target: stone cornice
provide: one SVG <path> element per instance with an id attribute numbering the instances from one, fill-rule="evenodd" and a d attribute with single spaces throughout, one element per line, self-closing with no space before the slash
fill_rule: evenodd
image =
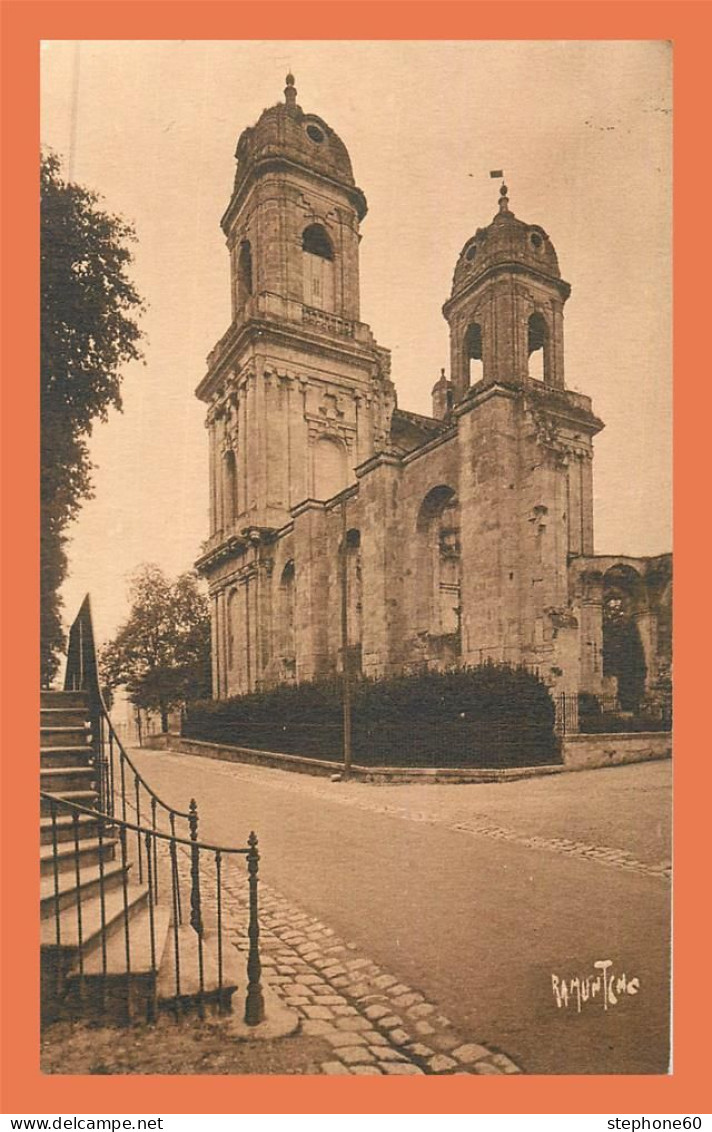
<path id="1" fill-rule="evenodd" d="M 229 535 L 216 545 L 210 547 L 208 539 L 208 547 L 195 562 L 195 569 L 202 574 L 206 574 L 217 567 L 222 561 L 244 553 L 248 549 L 271 544 L 279 534 L 277 528 L 252 526 L 243 528 L 239 533 Z"/>
<path id="2" fill-rule="evenodd" d="M 362 478 L 370 472 L 381 466 L 401 467 L 403 462 L 403 457 L 397 453 L 392 451 L 382 451 L 376 453 L 355 468 L 355 473 L 358 479 Z"/>
<path id="3" fill-rule="evenodd" d="M 457 434 L 457 425 L 451 424 L 433 438 L 429 440 L 422 445 L 403 456 L 401 461 L 404 467 L 409 464 L 453 439 Z"/>
<path id="4" fill-rule="evenodd" d="M 309 511 L 319 511 L 323 512 L 325 508 L 325 502 L 310 498 L 307 498 L 291 508 L 290 512 L 293 521 Z"/>
<path id="5" fill-rule="evenodd" d="M 481 382 L 471 388 L 467 396 L 452 409 L 456 417 L 462 416 L 495 396 L 523 400 L 526 407 L 535 412 L 544 413 L 557 422 L 586 432 L 591 437 L 604 428 L 604 423 L 592 413 L 590 398 L 582 394 L 545 385 L 531 379 L 524 381 L 497 381 L 486 384 Z"/>
<path id="6" fill-rule="evenodd" d="M 195 568 L 201 575 L 205 575 L 218 566 L 222 561 L 245 552 L 249 545 L 246 539 L 238 535 L 232 535 L 216 546 L 205 551 L 195 560 Z"/>
<path id="7" fill-rule="evenodd" d="M 474 292 L 480 289 L 483 284 L 501 275 L 526 275 L 556 289 L 559 293 L 563 301 L 567 300 L 571 292 L 571 285 L 563 280 L 516 261 L 495 264 L 490 267 L 479 276 L 469 281 L 466 286 L 446 300 L 442 307 L 443 316 L 448 319 L 454 308 Z"/>
<path id="8" fill-rule="evenodd" d="M 222 230 L 227 235 L 234 219 L 253 187 L 261 177 L 268 173 L 290 173 L 305 177 L 316 183 L 325 183 L 342 193 L 356 210 L 359 220 L 363 220 L 367 212 L 367 204 L 365 194 L 357 187 L 331 177 L 325 173 L 311 169 L 307 166 L 282 156 L 268 155 L 254 161 L 247 175 L 237 186 L 227 208 L 220 221 Z"/>
<path id="9" fill-rule="evenodd" d="M 225 377 L 225 371 L 235 366 L 236 359 L 247 346 L 266 339 L 291 349 L 298 348 L 307 353 L 330 360 L 345 361 L 366 369 L 380 361 L 373 346 L 360 344 L 356 339 L 328 338 L 316 331 L 308 329 L 304 324 L 270 320 L 265 318 L 252 318 L 247 323 L 235 328 L 233 335 L 228 331 L 219 344 L 223 347 L 221 353 L 213 359 L 208 371 L 196 388 L 196 396 L 203 401 L 209 401 L 215 388 Z"/>
<path id="10" fill-rule="evenodd" d="M 454 406 L 452 412 L 456 418 L 464 415 L 493 397 L 497 396 L 509 399 L 517 399 L 523 392 L 523 387 L 515 382 L 491 382 L 485 385 L 481 383 L 471 388 L 465 398 Z"/>

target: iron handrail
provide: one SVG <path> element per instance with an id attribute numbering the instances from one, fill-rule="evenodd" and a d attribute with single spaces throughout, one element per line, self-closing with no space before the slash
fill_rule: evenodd
<path id="1" fill-rule="evenodd" d="M 111 825 L 121 826 L 134 832 L 146 834 L 165 840 L 211 852 L 229 853 L 247 855 L 250 851 L 250 847 L 235 847 L 218 845 L 182 837 L 144 825 L 140 825 L 108 814 L 103 811 L 84 806 L 65 798 L 62 795 L 40 790 L 40 798 L 60 805 L 78 813 L 100 819 Z M 252 837 L 256 836 L 251 832 Z"/>
<path id="2" fill-rule="evenodd" d="M 218 967 L 218 1008 L 223 1009 L 222 858 L 226 853 L 246 857 L 249 899 L 247 981 L 244 1021 L 254 1026 L 265 1018 L 259 952 L 258 887 L 259 854 L 257 837 L 252 830 L 246 847 L 219 846 L 198 840 L 198 810 L 194 798 L 185 812 L 167 804 L 148 783 L 128 755 L 112 723 L 100 689 L 89 594 L 86 596 L 70 631 L 64 691 L 80 691 L 87 694 L 100 808 L 83 805 L 50 792 L 40 791 L 40 800 L 49 805 L 54 891 L 55 943 L 61 945 L 61 910 L 58 809 L 71 815 L 74 859 L 79 976 L 81 994 L 84 978 L 82 890 L 80 874 L 80 816 L 90 817 L 96 825 L 98 837 L 97 861 L 101 919 L 102 976 L 107 974 L 105 853 L 107 828 L 119 835 L 110 842 L 111 858 L 119 844 L 125 947 L 125 969 L 127 977 L 131 975 L 132 957 L 128 875 L 128 833 L 135 835 L 139 885 L 144 883 L 144 862 L 147 885 L 152 971 L 158 972 L 155 911 L 159 901 L 158 843 L 167 843 L 170 863 L 176 1010 L 180 1010 L 182 992 L 180 971 L 181 957 L 179 929 L 183 922 L 183 905 L 177 857 L 178 845 L 188 848 L 190 859 L 189 923 L 198 940 L 199 1010 L 204 1015 L 205 977 L 203 947 L 204 928 L 201 889 L 201 853 L 214 861 L 216 888 Z M 141 821 L 141 786 L 150 798 L 150 826 Z M 169 815 L 170 833 L 157 827 L 158 806 Z M 190 838 L 176 834 L 176 817 L 187 820 Z M 156 988 L 154 983 L 148 1016 L 155 1017 L 157 1007 Z M 127 766 L 133 774 L 133 801 L 126 786 Z M 127 819 L 127 806 L 136 810 L 136 822 Z M 115 744 L 118 752 L 118 783 L 114 752 Z M 131 993 L 127 997 L 127 1012 L 131 1013 Z M 122 816 L 115 815 L 117 797 Z"/>
<path id="3" fill-rule="evenodd" d="M 146 895 L 149 918 L 151 969 L 157 976 L 162 960 L 158 949 L 156 910 L 165 898 L 163 881 L 159 881 L 158 841 L 167 843 L 170 874 L 169 895 L 170 904 L 169 931 L 173 939 L 174 1003 L 178 1015 L 186 998 L 193 994 L 185 989 L 185 962 L 189 957 L 182 953 L 180 930 L 189 906 L 188 923 L 197 936 L 198 1010 L 203 1018 L 207 994 L 204 948 L 205 929 L 202 891 L 209 882 L 208 875 L 201 876 L 201 860 L 214 865 L 218 979 L 217 988 L 217 1010 L 229 1009 L 229 1000 L 225 1002 L 225 984 L 222 900 L 223 858 L 227 853 L 246 858 L 248 891 L 247 972 L 244 1018 L 247 1025 L 256 1025 L 265 1018 L 259 947 L 258 886 L 259 855 L 257 837 L 252 830 L 246 847 L 220 846 L 198 840 L 194 811 L 190 840 L 171 833 L 111 815 L 46 791 L 40 791 L 40 799 L 50 807 L 51 861 L 53 884 L 54 945 L 76 947 L 80 998 L 85 988 L 83 893 L 80 860 L 80 817 L 89 816 L 97 826 L 97 878 L 99 891 L 102 994 L 106 996 L 108 974 L 106 872 L 105 852 L 112 859 L 118 843 L 123 912 L 125 974 L 130 977 L 134 961 L 128 875 L 130 866 L 128 833 L 136 835 L 138 861 L 144 851 L 146 866 Z M 66 811 L 71 815 L 76 901 L 70 905 L 65 904 L 65 890 L 61 890 L 58 815 Z M 178 865 L 178 846 L 186 847 L 190 861 L 188 901 L 181 895 L 182 882 Z M 158 1011 L 157 982 L 152 983 L 147 1009 L 149 1020 L 155 1020 Z M 75 922 L 76 937 L 69 943 L 63 937 L 67 925 L 61 914 L 66 908 Z M 62 997 L 62 969 L 59 963 L 57 994 Z M 127 987 L 126 1011 L 131 1018 L 131 994 Z"/>
<path id="4" fill-rule="evenodd" d="M 100 689 L 99 690 L 99 697 L 103 719 L 108 725 L 109 731 L 121 754 L 128 764 L 135 776 L 150 796 L 164 809 L 181 818 L 190 819 L 190 812 L 181 810 L 165 802 L 143 776 L 127 752 L 112 722 Z"/>
<path id="5" fill-rule="evenodd" d="M 79 691 L 88 693 L 93 746 L 100 763 L 100 797 L 107 810 L 113 805 L 113 743 L 117 746 L 119 754 L 119 769 L 123 772 L 122 759 L 133 773 L 135 792 L 139 783 L 150 797 L 152 809 L 156 804 L 175 817 L 191 821 L 191 811 L 183 811 L 165 802 L 145 779 L 127 752 L 113 725 L 101 691 L 96 656 L 90 598 L 87 594 L 70 629 L 64 691 Z M 104 726 L 108 728 L 109 748 L 109 760 L 105 757 Z M 126 805 L 125 788 L 125 777 L 122 772 L 121 779 L 123 809 Z"/>

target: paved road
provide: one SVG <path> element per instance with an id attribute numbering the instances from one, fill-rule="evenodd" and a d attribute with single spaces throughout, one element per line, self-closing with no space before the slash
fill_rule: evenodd
<path id="1" fill-rule="evenodd" d="M 498 785 L 380 787 L 357 783 L 336 783 L 278 771 L 163 752 L 139 752 L 139 764 L 166 799 L 182 806 L 191 795 L 200 800 L 201 837 L 238 844 L 251 826 L 259 831 L 265 882 L 324 921 L 390 971 L 437 1003 L 464 1034 L 504 1051 L 529 1073 L 662 1073 L 668 1068 L 669 884 L 661 869 L 669 861 L 670 763 L 643 764 Z M 604 1009 L 602 998 L 556 1007 L 551 975 L 564 979 L 594 974 L 594 962 L 611 960 L 611 972 L 639 980 L 639 990 Z"/>

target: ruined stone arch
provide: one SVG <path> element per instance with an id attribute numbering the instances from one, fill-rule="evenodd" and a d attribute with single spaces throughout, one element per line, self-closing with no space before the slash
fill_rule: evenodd
<path id="1" fill-rule="evenodd" d="M 643 580 L 636 569 L 626 563 L 619 563 L 610 567 L 603 575 L 602 604 L 603 630 L 603 676 L 616 679 L 617 698 L 622 711 L 634 711 L 638 709 L 645 695 L 647 668 L 644 649 L 637 620 L 648 611 L 648 602 Z"/>

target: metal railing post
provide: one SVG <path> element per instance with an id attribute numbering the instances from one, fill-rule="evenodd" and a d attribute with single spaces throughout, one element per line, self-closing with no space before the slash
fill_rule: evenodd
<path id="1" fill-rule="evenodd" d="M 249 944 L 247 968 L 248 981 L 245 1010 L 245 1022 L 249 1025 L 258 1025 L 264 1018 L 264 1002 L 261 983 L 261 965 L 259 953 L 258 888 L 258 873 L 259 863 L 258 840 L 253 830 L 249 835 L 248 842 L 249 847 L 247 858 L 249 893 L 249 917 L 248 932 Z"/>

